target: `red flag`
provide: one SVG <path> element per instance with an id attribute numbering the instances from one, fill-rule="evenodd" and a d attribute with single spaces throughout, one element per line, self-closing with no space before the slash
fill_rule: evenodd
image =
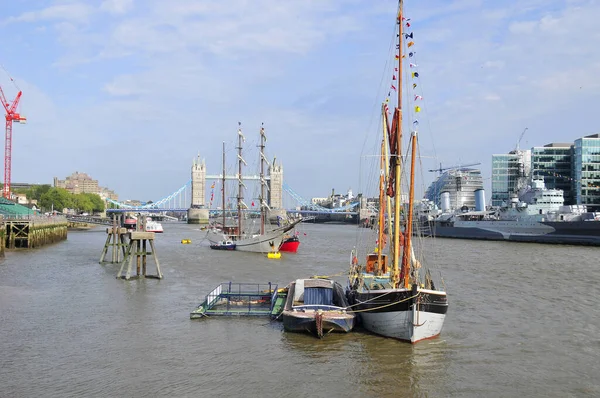
<path id="1" fill-rule="evenodd" d="M 254 207 L 255 205 L 254 201 L 253 203 L 252 201 L 251 206 Z"/>
<path id="2" fill-rule="evenodd" d="M 392 88 L 395 92 L 397 90 L 395 86 L 393 85 L 391 85 L 391 90 Z"/>

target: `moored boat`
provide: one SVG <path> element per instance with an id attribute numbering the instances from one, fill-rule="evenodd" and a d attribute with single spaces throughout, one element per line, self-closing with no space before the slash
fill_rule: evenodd
<path id="1" fill-rule="evenodd" d="M 286 235 L 283 240 L 279 248 L 279 251 L 296 253 L 300 244 L 300 240 L 299 239 L 296 235 L 292 236 L 288 236 Z"/>
<path id="2" fill-rule="evenodd" d="M 214 243 L 210 243 L 210 248 L 216 250 L 234 250 L 236 249 L 236 245 L 233 241 L 229 240 L 224 240 Z"/>
<path id="3" fill-rule="evenodd" d="M 445 212 L 433 218 L 423 220 L 423 233 L 430 236 L 450 238 L 512 241 L 519 242 L 586 245 L 600 246 L 600 213 L 588 212 L 586 205 L 565 206 L 563 190 L 546 188 L 543 176 L 534 175 L 531 179 L 530 185 L 509 203 L 497 209 L 486 210 L 481 207 L 465 211 Z"/>
<path id="4" fill-rule="evenodd" d="M 247 225 L 243 225 L 248 207 L 243 200 L 244 187 L 242 173 L 242 166 L 246 163 L 242 155 L 242 147 L 245 140 L 241 127 L 238 127 L 238 185 L 236 226 L 228 229 L 224 210 L 221 229 L 215 226 L 207 231 L 207 238 L 212 245 L 225 240 L 232 240 L 236 245 L 236 251 L 243 251 L 263 253 L 276 252 L 279 248 L 286 233 L 294 228 L 303 219 L 283 220 L 275 229 L 268 224 L 268 216 L 267 211 L 269 207 L 266 200 L 267 183 L 264 172 L 266 158 L 264 152 L 266 136 L 264 128 L 260 128 L 260 171 L 259 178 L 261 183 L 259 200 L 260 214 L 260 221 L 257 228 Z M 225 204 L 225 149 L 223 143 L 223 164 L 222 199 Z"/>
<path id="5" fill-rule="evenodd" d="M 161 223 L 157 221 L 155 221 L 148 217 L 146 221 L 146 232 L 163 233 L 163 228 Z"/>
<path id="6" fill-rule="evenodd" d="M 307 332 L 316 334 L 320 338 L 331 332 L 350 332 L 355 326 L 355 314 L 347 310 L 349 306 L 342 287 L 339 283 L 328 279 L 314 279 L 297 279 L 289 284 L 287 299 L 282 314 L 284 329 L 291 332 Z"/>
<path id="7" fill-rule="evenodd" d="M 358 261 L 357 252 L 353 249 L 347 292 L 348 299 L 354 312 L 359 314 L 364 328 L 372 333 L 413 343 L 438 336 L 441 332 L 448 308 L 447 294 L 443 285 L 434 282 L 422 256 L 418 256 L 413 240 L 413 212 L 415 185 L 415 169 L 417 153 L 418 123 L 415 119 L 407 123 L 415 128 L 410 135 L 409 147 L 410 159 L 403 158 L 402 141 L 403 124 L 402 111 L 402 89 L 398 87 L 397 105 L 394 111 L 391 126 L 388 122 L 388 97 L 382 105 L 383 137 L 381 141 L 381 154 L 378 173 L 372 173 L 379 176 L 379 210 L 377 226 L 376 251 L 367 254 L 365 264 Z M 399 0 L 396 33 L 399 40 L 395 57 L 398 62 L 393 74 L 392 85 L 402 78 L 405 49 L 413 46 L 413 32 L 404 32 L 404 27 L 410 28 L 410 23 L 403 17 L 403 0 Z M 409 176 L 408 209 L 402 213 L 401 175 L 403 166 Z M 412 47 L 407 53 L 414 63 L 414 53 Z M 412 68 L 411 78 L 418 78 L 418 72 Z M 420 111 L 420 106 L 415 105 L 415 114 Z M 414 101 L 420 100 L 421 96 L 415 94 Z M 418 86 L 413 80 L 412 86 L 413 90 Z M 405 43 L 406 38 L 411 38 L 411 42 Z M 415 68 L 416 64 L 411 63 L 410 67 Z M 388 234 L 390 244 L 387 248 Z"/>

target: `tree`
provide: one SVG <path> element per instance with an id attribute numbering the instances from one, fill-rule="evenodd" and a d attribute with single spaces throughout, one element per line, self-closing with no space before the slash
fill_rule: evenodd
<path id="1" fill-rule="evenodd" d="M 101 197 L 97 194 L 91 193 L 85 193 L 87 194 L 82 194 L 84 195 L 89 199 L 92 205 L 92 209 L 90 209 L 94 212 L 103 212 L 105 208 L 105 204 Z"/>
<path id="2" fill-rule="evenodd" d="M 78 212 L 92 212 L 93 208 L 93 206 L 92 202 L 89 197 L 85 194 L 73 194 L 72 196 L 73 208 Z"/>
<path id="3" fill-rule="evenodd" d="M 25 192 L 29 200 L 40 200 L 42 195 L 49 191 L 51 187 L 49 184 L 45 184 L 41 185 L 34 185 L 32 186 Z"/>
<path id="4" fill-rule="evenodd" d="M 62 188 L 49 188 L 48 191 L 41 195 L 39 203 L 42 208 L 46 210 L 50 210 L 53 209 L 62 212 L 64 208 L 73 208 L 73 199 L 71 194 L 66 190 Z"/>

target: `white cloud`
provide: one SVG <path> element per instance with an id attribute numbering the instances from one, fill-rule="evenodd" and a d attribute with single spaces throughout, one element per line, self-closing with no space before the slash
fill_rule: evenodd
<path id="1" fill-rule="evenodd" d="M 93 8 L 86 3 L 88 2 L 71 2 L 73 3 L 61 4 L 57 4 L 35 11 L 31 11 L 25 12 L 17 16 L 7 18 L 4 22 L 7 23 L 27 22 L 50 21 L 61 20 L 74 22 L 75 23 L 82 23 L 87 22 L 88 19 L 93 12 Z"/>
<path id="2" fill-rule="evenodd" d="M 265 121 L 269 135 L 269 148 L 283 161 L 290 186 L 304 195 L 322 195 L 333 187 L 342 191 L 351 186 L 358 192 L 356 177 L 364 144 L 369 150 L 377 146 L 379 107 L 389 88 L 390 68 L 382 75 L 388 53 L 395 13 L 395 1 L 346 0 L 333 2 L 298 0 L 163 1 L 148 0 L 143 3 L 108 1 L 91 6 L 86 1 L 55 2 L 45 9 L 16 11 L 7 30 L 22 27 L 17 36 L 30 46 L 36 43 L 27 36 L 32 24 L 45 31 L 44 47 L 35 52 L 14 47 L 15 59 L 37 65 L 36 72 L 18 63 L 22 80 L 35 80 L 38 90 L 28 88 L 25 99 L 40 95 L 55 105 L 51 107 L 41 100 L 30 101 L 28 133 L 31 137 L 61 137 L 62 146 L 47 138 L 40 140 L 63 154 L 70 150 L 69 162 L 57 166 L 64 177 L 75 169 L 84 170 L 126 196 L 148 198 L 166 194 L 166 187 L 189 177 L 189 159 L 200 150 L 212 171 L 220 167 L 220 141 L 234 139 L 237 120 L 243 121 L 248 137 Z M 596 27 L 600 9 L 596 1 L 527 0 L 491 3 L 480 0 L 430 0 L 408 3 L 420 75 L 418 90 L 423 99 L 419 116 L 423 150 L 425 166 L 482 161 L 484 172 L 491 162 L 490 154 L 509 150 L 524 127 L 528 125 L 527 143 L 544 144 L 555 135 L 565 142 L 598 129 L 589 104 L 597 104 L 600 81 L 600 55 L 597 50 L 600 32 Z M 73 150 L 74 145 L 111 151 L 115 143 L 131 149 L 143 144 L 145 150 L 160 157 L 162 166 L 150 171 L 165 178 L 139 192 L 103 162 Z M 43 149 L 32 138 L 30 156 Z M 306 175 L 321 175 L 316 181 L 308 181 Z M 365 132 L 371 132 L 370 141 L 365 145 Z M 56 118 L 48 122 L 48 108 Z M 408 102 L 407 121 L 413 104 Z"/>
<path id="3" fill-rule="evenodd" d="M 106 11 L 112 14 L 124 14 L 128 12 L 132 9 L 134 4 L 133 0 L 106 0 L 101 3 L 100 8 L 101 10 Z"/>

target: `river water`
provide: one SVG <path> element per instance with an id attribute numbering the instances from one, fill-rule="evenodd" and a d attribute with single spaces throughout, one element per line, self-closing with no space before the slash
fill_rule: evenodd
<path id="1" fill-rule="evenodd" d="M 189 312 L 202 301 L 203 296 L 221 282 L 273 282 L 283 286 L 293 279 L 317 275 L 335 275 L 347 270 L 350 250 L 356 240 L 356 226 L 303 224 L 299 230 L 302 243 L 297 254 L 284 253 L 279 261 L 251 253 L 211 251 L 197 226 L 164 222 L 165 233 L 157 236 L 156 248 L 165 279 L 116 280 L 118 266 L 97 264 L 107 235 L 101 226 L 87 231 L 70 231 L 67 241 L 35 250 L 8 252 L 0 264 L 0 397 L 69 397 L 92 396 L 115 397 L 205 397 L 212 396 L 251 397 L 391 397 L 400 396 L 515 397 L 559 397 L 600 396 L 600 333 L 598 248 L 442 239 L 426 242 L 432 260 L 440 264 L 447 287 L 450 307 L 441 337 L 414 345 L 363 333 L 331 334 L 320 340 L 310 335 L 285 333 L 281 323 L 262 318 L 214 318 L 190 321 Z M 191 239 L 193 244 L 181 245 L 181 239 Z"/>

